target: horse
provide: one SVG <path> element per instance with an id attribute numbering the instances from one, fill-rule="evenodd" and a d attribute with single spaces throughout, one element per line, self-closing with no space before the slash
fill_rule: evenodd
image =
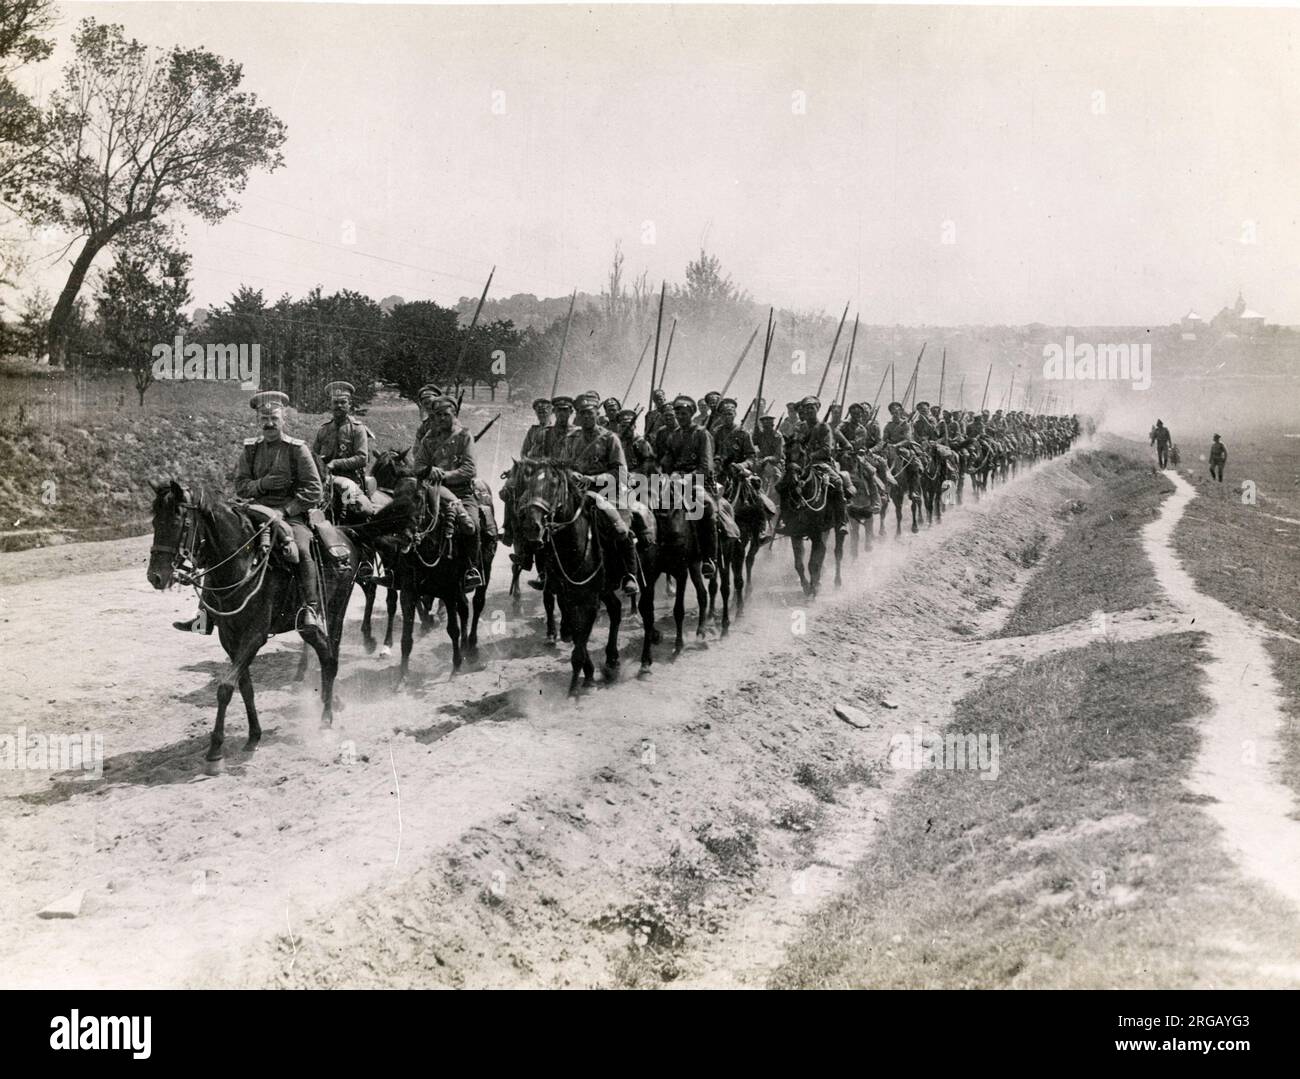
<path id="1" fill-rule="evenodd" d="M 656 549 L 653 557 L 642 561 L 646 580 L 641 602 L 641 613 L 648 630 L 644 639 L 641 661 L 641 673 L 648 673 L 653 662 L 652 645 L 660 639 L 654 629 L 654 591 L 660 577 L 665 577 L 674 596 L 673 614 L 676 628 L 673 655 L 679 655 L 684 647 L 685 588 L 688 577 L 695 588 L 698 612 L 697 639 L 704 638 L 708 604 L 708 596 L 702 572 L 702 560 L 695 528 L 683 500 L 674 499 L 667 508 L 657 508 L 654 513 L 656 529 Z"/>
<path id="2" fill-rule="evenodd" d="M 301 604 L 295 571 L 271 555 L 272 522 L 257 521 L 246 509 L 171 479 L 154 485 L 155 497 L 152 509 L 153 538 L 146 578 L 155 589 L 164 590 L 175 581 L 195 584 L 201 606 L 218 620 L 218 637 L 231 663 L 217 685 L 217 713 L 206 758 L 211 763 L 223 758 L 225 712 L 237 685 L 244 702 L 250 731 L 244 750 L 253 751 L 262 737 L 250 669 L 253 660 L 270 635 L 297 631 L 318 656 L 321 669 L 322 727 L 331 727 L 335 705 L 334 686 L 344 617 L 359 565 L 358 545 L 344 532 L 338 537 L 343 548 L 318 563 L 321 574 L 321 599 L 326 628 L 298 626 L 297 615 Z"/>
<path id="3" fill-rule="evenodd" d="M 882 506 L 888 506 L 888 499 L 881 496 L 876 486 L 876 471 L 860 454 L 845 452 L 841 458 L 841 468 L 849 472 L 854 485 L 854 493 L 849 503 L 848 511 L 850 522 L 849 527 L 850 557 L 856 559 L 859 554 L 859 531 L 864 535 L 865 548 L 869 551 L 872 547 L 874 531 L 874 517 L 877 512 L 883 512 Z"/>
<path id="4" fill-rule="evenodd" d="M 760 493 L 761 479 L 745 471 L 736 477 L 727 495 L 740 536 L 735 545 L 734 557 L 719 550 L 720 562 L 732 565 L 738 617 L 743 613 L 746 587 L 752 583 L 753 566 L 759 548 L 769 540 L 773 513 Z M 711 584 L 710 589 L 711 603 L 713 590 Z"/>
<path id="5" fill-rule="evenodd" d="M 557 594 L 555 588 L 546 575 L 542 572 L 540 582 L 529 582 L 541 590 L 545 617 L 545 639 L 548 646 L 557 643 L 557 631 L 555 615 Z M 519 551 L 511 555 L 511 578 L 508 593 L 517 609 L 522 601 L 520 581 L 526 559 Z M 522 473 L 518 459 L 512 461 L 512 467 L 501 476 L 510 492 L 517 491 Z M 518 535 L 517 493 L 506 505 L 505 513 L 513 518 L 508 522 L 513 533 Z M 558 640 L 571 643 L 572 635 L 561 607 Z"/>
<path id="6" fill-rule="evenodd" d="M 394 580 L 399 593 L 403 620 L 400 667 L 396 686 L 399 690 L 408 678 L 417 606 L 424 600 L 441 599 L 446 612 L 446 633 L 452 644 L 452 675 L 460 672 L 464 652 L 477 650 L 477 629 L 484 605 L 497 540 L 486 531 L 481 514 L 473 518 L 459 500 L 446 496 L 434 486 L 407 476 L 397 480 L 393 489 L 394 505 L 411 507 L 411 525 L 394 560 Z M 466 535 L 473 528 L 483 581 L 475 588 L 472 611 L 462 588 L 466 562 L 459 552 L 454 532 L 459 527 Z"/>
<path id="7" fill-rule="evenodd" d="M 618 634 L 623 614 L 618 575 L 611 569 L 595 511 L 581 488 L 577 473 L 550 458 L 525 458 L 520 464 L 516 500 L 516 540 L 542 564 L 548 584 L 553 587 L 572 636 L 570 695 L 577 695 L 580 677 L 585 688 L 594 684 L 594 666 L 587 647 L 600 605 L 604 605 L 611 625 L 605 651 L 605 676 L 614 677 L 620 665 Z M 643 590 L 641 606 L 644 624 L 647 601 Z"/>
<path id="8" fill-rule="evenodd" d="M 923 463 L 920 469 L 920 482 L 927 525 L 932 526 L 937 522 L 942 523 L 944 494 L 951 485 L 948 469 L 947 458 L 940 452 L 938 443 L 932 442 L 926 445 Z"/>
<path id="9" fill-rule="evenodd" d="M 918 533 L 921 513 L 922 497 L 920 485 L 920 467 L 914 458 L 899 453 L 891 470 L 896 482 L 888 488 L 889 501 L 882 500 L 880 532 L 882 538 L 886 533 L 886 520 L 889 502 L 892 501 L 895 512 L 896 526 L 895 539 L 901 537 L 902 527 L 902 501 L 905 495 L 909 497 L 912 518 L 911 532 Z"/>
<path id="10" fill-rule="evenodd" d="M 811 599 L 815 598 L 820 587 L 821 573 L 826 554 L 825 534 L 835 529 L 835 586 L 842 586 L 841 568 L 847 525 L 840 518 L 840 509 L 830 476 L 826 470 L 815 466 L 801 469 L 791 464 L 783 480 L 782 499 L 785 528 L 791 539 L 796 571 L 804 594 Z M 812 544 L 805 572 L 803 546 L 805 538 Z"/>

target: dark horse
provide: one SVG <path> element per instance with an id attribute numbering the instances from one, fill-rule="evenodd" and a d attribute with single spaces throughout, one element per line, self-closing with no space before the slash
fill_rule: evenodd
<path id="1" fill-rule="evenodd" d="M 518 463 L 515 536 L 518 549 L 531 552 L 543 569 L 549 586 L 553 588 L 572 637 L 570 694 L 576 694 L 581 676 L 584 687 L 593 684 L 594 666 L 587 647 L 600 605 L 604 605 L 611 625 L 605 651 L 605 674 L 611 677 L 620 667 L 618 635 L 622 617 L 622 600 L 618 591 L 619 575 L 614 571 L 599 533 L 596 510 L 590 506 L 572 471 L 552 460 L 526 458 Z M 647 589 L 643 589 L 641 608 L 644 624 Z"/>
<path id="2" fill-rule="evenodd" d="M 895 539 L 902 535 L 902 501 L 905 496 L 909 498 L 912 518 L 911 532 L 918 532 L 922 510 L 923 496 L 921 488 L 921 469 L 915 458 L 899 453 L 890 471 L 896 482 L 888 490 L 890 500 L 882 500 L 880 529 L 879 535 L 883 537 L 886 533 L 886 521 L 889 501 L 893 503 L 896 521 Z"/>
<path id="3" fill-rule="evenodd" d="M 742 473 L 736 480 L 729 495 L 740 537 L 738 542 L 740 562 L 735 566 L 735 585 L 738 618 L 743 612 L 745 587 L 752 583 L 753 566 L 759 548 L 770 539 L 771 524 L 775 515 L 764 500 L 761 481 L 758 477 Z"/>
<path id="4" fill-rule="evenodd" d="M 232 664 L 218 682 L 216 716 L 206 760 L 221 760 L 226 710 L 236 685 L 242 694 L 250 727 L 245 749 L 254 750 L 261 736 L 249 666 L 270 635 L 297 631 L 316 652 L 321 666 L 322 727 L 332 725 L 339 645 L 345 613 L 359 565 L 357 546 L 345 533 L 339 537 L 344 547 L 340 555 L 320 560 L 322 605 L 328 630 L 298 627 L 299 589 L 293 568 L 279 563 L 264 540 L 272 526 L 252 517 L 248 511 L 172 480 L 154 486 L 153 537 L 147 579 L 158 590 L 166 589 L 173 581 L 195 584 L 201 605 L 217 620 L 219 639 Z"/>
<path id="5" fill-rule="evenodd" d="M 785 528 L 791 539 L 796 570 L 805 596 L 815 598 L 820 588 L 821 574 L 826 554 L 826 532 L 835 529 L 835 586 L 842 585 L 842 561 L 847 525 L 838 519 L 844 507 L 838 504 L 830 477 L 825 469 L 815 466 L 802 469 L 792 465 L 784 478 L 781 494 Z M 804 564 L 804 539 L 812 543 L 806 572 Z"/>
<path id="6" fill-rule="evenodd" d="M 456 500 L 446 500 L 434 486 L 403 476 L 393 483 L 393 503 L 376 514 L 371 526 L 387 530 L 398 518 L 404 522 L 405 532 L 400 541 L 398 553 L 390 560 L 400 598 L 403 621 L 398 689 L 408 676 L 417 610 L 425 601 L 441 600 L 446 610 L 446 632 L 452 644 L 452 674 L 460 671 L 464 652 L 477 650 L 477 629 L 484 605 L 497 539 L 487 533 L 477 506 L 466 504 L 464 508 L 474 515 L 474 528 L 483 582 L 475 589 L 472 610 L 461 587 L 466 567 L 453 533 L 458 521 L 451 508 L 457 506 Z"/>

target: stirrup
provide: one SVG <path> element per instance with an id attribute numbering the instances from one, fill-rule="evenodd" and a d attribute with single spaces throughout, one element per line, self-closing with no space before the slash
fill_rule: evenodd
<path id="1" fill-rule="evenodd" d="M 706 579 L 712 579 L 716 574 L 716 568 L 713 559 L 704 559 L 701 563 L 701 574 Z"/>
<path id="2" fill-rule="evenodd" d="M 472 592 L 483 586 L 483 579 L 481 574 L 477 567 L 470 566 L 465 572 L 462 582 L 462 592 Z"/>
<path id="3" fill-rule="evenodd" d="M 299 609 L 295 622 L 295 630 L 299 631 L 305 628 L 323 629 L 323 622 L 313 607 L 309 605 L 304 605 Z"/>
<path id="4" fill-rule="evenodd" d="M 624 577 L 621 587 L 624 594 L 630 597 L 636 597 L 640 591 L 638 583 L 633 575 L 627 573 Z"/>

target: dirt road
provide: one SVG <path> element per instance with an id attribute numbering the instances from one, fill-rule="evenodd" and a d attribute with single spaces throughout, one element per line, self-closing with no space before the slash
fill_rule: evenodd
<path id="1" fill-rule="evenodd" d="M 4 985 L 452 984 L 461 985 L 761 984 L 800 918 L 835 887 L 841 869 L 865 850 L 895 776 L 882 767 L 891 732 L 943 724 L 953 701 L 1004 658 L 1052 646 L 1036 639 L 988 640 L 1028 575 L 1016 557 L 1024 545 L 1054 540 L 1063 526 L 1056 512 L 1084 483 L 1057 460 L 949 516 L 941 529 L 885 542 L 846 569 L 847 588 L 810 608 L 794 585 L 788 547 L 761 557 L 753 604 L 727 640 L 693 641 L 674 663 L 665 650 L 648 680 L 634 677 L 639 630 L 625 636 L 623 677 L 569 703 L 567 655 L 543 647 L 535 592 L 515 611 L 505 597 L 504 561 L 496 565 L 478 665 L 450 681 L 447 642 L 439 629 L 417 641 L 410 687 L 394 694 L 395 660 L 366 655 L 350 626 L 338 685 L 345 707 L 333 732 L 319 731 L 313 668 L 305 689 L 291 687 L 297 641 L 273 642 L 253 667 L 266 736 L 256 755 L 242 755 L 243 711 L 232 711 L 225 774 L 207 778 L 201 767 L 221 659 L 216 639 L 178 635 L 167 623 L 192 612 L 192 595 L 154 593 L 144 580 L 144 539 L 136 568 L 2 585 L 4 729 L 103 735 L 106 772 L 96 781 L 26 772 L 0 773 L 0 840 L 6 885 L 0 933 Z M 86 889 L 79 918 L 38 920 L 36 910 L 74 889 Z M 852 728 L 831 711 L 842 700 L 868 715 L 867 729 Z M 1157 632 L 1158 619 L 1134 619 L 1132 633 Z"/>

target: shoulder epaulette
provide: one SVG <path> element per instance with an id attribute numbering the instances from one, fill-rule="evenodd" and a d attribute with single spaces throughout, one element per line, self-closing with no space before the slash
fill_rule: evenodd
<path id="1" fill-rule="evenodd" d="M 259 435 L 258 437 L 251 437 L 243 440 L 243 446 L 250 446 L 255 445 L 262 441 Z"/>
<path id="2" fill-rule="evenodd" d="M 286 443 L 292 446 L 304 446 L 305 444 L 304 440 L 288 436 L 282 436 L 282 440 Z"/>

